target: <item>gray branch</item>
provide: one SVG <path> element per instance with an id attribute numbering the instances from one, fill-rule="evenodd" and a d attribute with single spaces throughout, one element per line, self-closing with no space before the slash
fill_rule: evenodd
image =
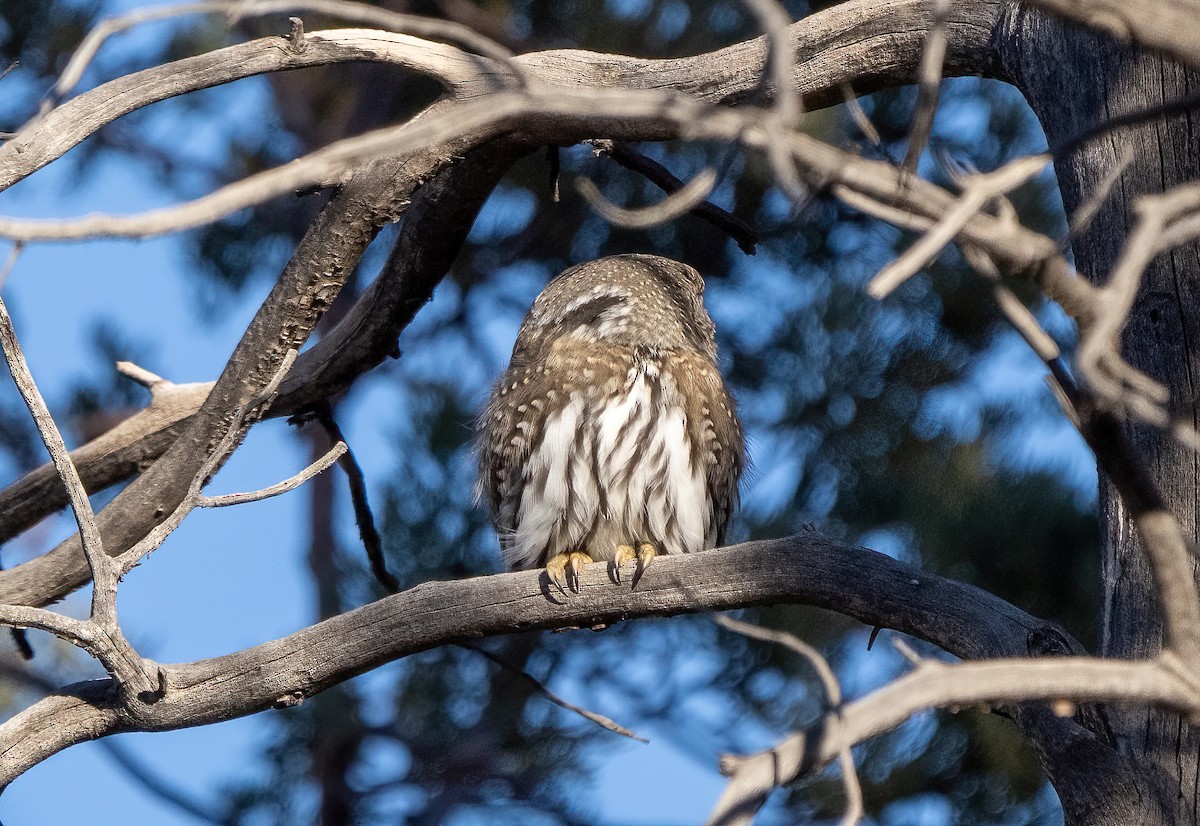
<path id="1" fill-rule="evenodd" d="M 612 584 L 602 563 L 584 568 L 579 594 L 563 600 L 541 571 L 510 573 L 464 580 L 425 583 L 276 640 L 227 656 L 162 667 L 165 691 L 152 705 L 117 696 L 110 681 L 95 681 L 73 685 L 41 701 L 0 726 L 0 784 L 6 785 L 28 768 L 68 746 L 119 732 L 167 730 L 202 725 L 296 704 L 329 687 L 392 660 L 442 645 L 496 635 L 550 629 L 585 628 L 637 618 L 795 602 L 836 610 L 867 623 L 914 634 L 966 659 L 1030 656 L 1031 641 L 1049 635 L 1062 641 L 1071 654 L 1083 651 L 1060 628 L 1028 614 L 981 589 L 922 571 L 875 552 L 838 543 L 813 534 L 748 543 L 702 554 L 663 557 L 649 568 L 636 591 Z"/>

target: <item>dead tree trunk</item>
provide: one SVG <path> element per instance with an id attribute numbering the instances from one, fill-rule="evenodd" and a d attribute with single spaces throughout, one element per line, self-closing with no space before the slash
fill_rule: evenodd
<path id="1" fill-rule="evenodd" d="M 1162 107 L 1200 89 L 1200 73 L 1187 71 L 1170 59 L 1116 45 L 1112 39 L 1015 5 L 1002 22 L 999 49 L 1009 77 L 1022 91 L 1039 119 L 1052 148 L 1115 116 Z M 1129 163 L 1091 225 L 1071 244 L 1079 272 L 1093 281 L 1106 280 L 1135 221 L 1137 198 L 1196 178 L 1200 168 L 1200 112 L 1161 116 L 1092 140 L 1056 158 L 1056 171 L 1068 216 L 1095 194 L 1103 178 L 1127 155 Z M 1196 362 L 1200 340 L 1200 317 L 1196 312 L 1200 278 L 1200 245 L 1192 243 L 1157 259 L 1146 272 L 1123 338 L 1124 354 L 1131 364 L 1172 389 L 1172 409 L 1189 424 L 1197 424 Z M 1126 801 L 1137 821 L 1111 820 L 1106 822 L 1197 823 L 1200 808 L 1200 730 L 1173 713 L 1146 707 L 1106 709 L 1116 753 L 1139 764 L 1139 773 L 1156 791 L 1151 798 Z M 1154 583 L 1137 535 L 1115 491 L 1101 479 L 1100 508 L 1103 530 L 1103 655 L 1138 659 L 1153 655 L 1161 648 L 1162 624 Z M 1191 542 L 1197 541 L 1200 456 L 1161 431 L 1147 427 L 1128 427 L 1130 439 Z M 1069 793 L 1060 788 L 1068 823 L 1085 821 L 1084 812 L 1073 811 Z"/>

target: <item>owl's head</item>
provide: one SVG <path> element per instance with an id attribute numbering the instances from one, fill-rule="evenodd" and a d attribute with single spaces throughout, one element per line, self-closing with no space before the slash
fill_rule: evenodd
<path id="1" fill-rule="evenodd" d="M 651 255 L 629 254 L 603 258 L 570 268 L 552 280 L 536 299 L 522 327 L 521 338 L 534 347 L 565 337 L 593 343 L 606 343 L 616 346 L 662 349 L 688 348 L 715 360 L 714 326 L 702 303 L 704 281 L 694 268 L 670 259 Z"/>

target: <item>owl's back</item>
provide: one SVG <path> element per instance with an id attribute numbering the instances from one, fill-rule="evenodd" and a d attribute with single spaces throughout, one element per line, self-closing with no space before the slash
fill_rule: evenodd
<path id="1" fill-rule="evenodd" d="M 619 545 L 651 544 L 661 553 L 696 552 L 720 543 L 737 497 L 737 484 L 743 464 L 743 436 L 731 400 L 716 369 L 711 324 L 700 300 L 699 275 L 677 262 L 646 256 L 622 256 L 571 269 L 544 290 L 522 327 L 511 365 L 497 384 L 481 421 L 481 486 L 487 494 L 507 564 L 516 568 L 542 565 L 559 553 L 583 550 L 596 560 L 611 560 Z"/>

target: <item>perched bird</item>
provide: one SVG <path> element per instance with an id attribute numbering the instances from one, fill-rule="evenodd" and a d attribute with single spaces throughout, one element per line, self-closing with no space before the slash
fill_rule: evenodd
<path id="1" fill-rule="evenodd" d="M 713 324 L 702 303 L 704 283 L 697 270 L 673 260 L 650 255 L 617 255 L 570 268 L 552 280 L 536 299 L 521 326 L 508 367 L 495 386 L 479 422 L 480 492 L 488 499 L 506 563 L 513 568 L 544 566 L 555 585 L 578 591 L 579 567 L 593 561 L 608 561 L 615 582 L 623 562 L 636 561 L 633 586 L 655 555 L 697 552 L 720 544 L 738 497 L 738 481 L 744 465 L 744 436 L 734 405 L 718 371 Z"/>

